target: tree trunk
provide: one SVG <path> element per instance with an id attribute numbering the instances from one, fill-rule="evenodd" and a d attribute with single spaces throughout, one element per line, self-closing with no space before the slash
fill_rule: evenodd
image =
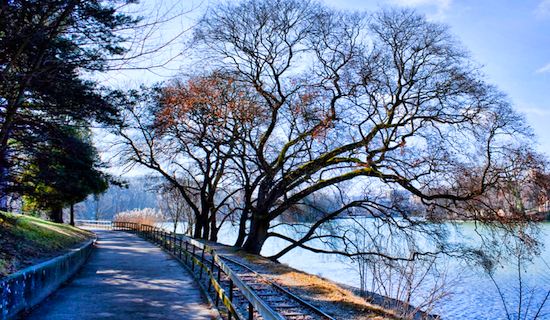
<path id="1" fill-rule="evenodd" d="M 245 243 L 244 244 L 243 249 L 248 252 L 254 254 L 259 254 L 266 239 L 269 227 L 270 221 L 267 217 L 259 217 L 253 214 L 249 233 Z"/>
<path id="2" fill-rule="evenodd" d="M 74 209 L 74 204 L 71 204 L 70 207 L 70 224 L 71 226 L 75 226 L 75 222 Z"/>
<path id="3" fill-rule="evenodd" d="M 218 240 L 218 233 L 219 229 L 214 225 L 216 224 L 211 224 L 210 229 L 210 235 L 209 240 L 215 242 L 219 241 Z"/>
<path id="4" fill-rule="evenodd" d="M 195 220 L 194 230 L 193 233 L 193 237 L 196 238 L 201 238 L 202 224 L 200 217 L 201 216 L 197 216 Z"/>
<path id="5" fill-rule="evenodd" d="M 197 223 L 192 221 L 194 220 L 188 219 L 187 219 L 186 223 L 186 227 L 185 234 L 191 237 L 193 235 L 193 231 L 194 227 L 196 224 Z"/>
<path id="6" fill-rule="evenodd" d="M 0 128 L 0 152 L 4 157 L 8 148 L 8 142 L 11 129 L 15 116 L 17 112 L 17 108 L 16 103 L 12 101 L 8 101 L 8 104 L 4 116 L 3 122 Z M 21 89 L 20 94 L 24 93 Z"/>
<path id="7" fill-rule="evenodd" d="M 210 229 L 209 218 L 207 213 L 203 213 L 201 217 L 203 228 L 203 232 L 201 238 L 201 239 L 208 240 L 210 235 Z"/>
<path id="8" fill-rule="evenodd" d="M 8 211 L 8 190 L 7 192 L 8 184 L 8 170 L 6 150 L 0 150 L 0 211 Z"/>
<path id="9" fill-rule="evenodd" d="M 209 240 L 212 241 L 217 242 L 218 238 L 218 229 L 216 224 L 217 222 L 216 216 L 216 212 L 211 212 L 210 215 L 209 219 L 210 229 L 210 233 Z"/>
<path id="10" fill-rule="evenodd" d="M 240 217 L 239 226 L 238 237 L 234 245 L 236 247 L 242 247 L 244 242 L 246 238 L 246 223 L 248 219 L 248 210 L 244 209 Z"/>
<path id="11" fill-rule="evenodd" d="M 94 201 L 96 205 L 95 208 L 95 220 L 99 220 L 99 206 L 100 200 L 99 195 L 95 195 L 94 197 Z"/>
<path id="12" fill-rule="evenodd" d="M 0 164 L 0 211 L 8 211 L 8 201 L 7 182 L 7 170 L 4 166 L 2 168 Z"/>
<path id="13" fill-rule="evenodd" d="M 63 214 L 62 207 L 55 207 L 57 208 L 52 208 L 50 214 L 50 219 L 54 222 L 59 223 L 63 223 Z"/>

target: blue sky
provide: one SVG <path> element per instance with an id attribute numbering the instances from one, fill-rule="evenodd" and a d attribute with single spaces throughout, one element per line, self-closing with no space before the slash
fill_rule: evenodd
<path id="1" fill-rule="evenodd" d="M 370 10 L 390 5 L 413 7 L 418 11 L 427 15 L 429 19 L 441 22 L 450 26 L 451 31 L 471 53 L 473 60 L 480 64 L 489 82 L 498 86 L 503 92 L 507 93 L 517 110 L 523 113 L 537 136 L 540 151 L 545 153 L 550 159 L 550 0 L 477 0 L 397 0 L 375 1 L 345 0 L 325 0 L 330 6 L 349 9 L 365 9 Z"/>

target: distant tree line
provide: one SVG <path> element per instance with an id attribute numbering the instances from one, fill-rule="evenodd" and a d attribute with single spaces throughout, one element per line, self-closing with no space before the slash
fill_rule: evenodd
<path id="1" fill-rule="evenodd" d="M 159 177 L 141 176 L 139 177 L 132 177 L 124 178 L 124 185 L 111 185 L 104 193 L 97 195 L 90 195 L 86 200 L 75 205 L 75 211 L 77 219 L 106 220 L 112 220 L 115 215 L 119 212 L 149 208 L 157 209 L 160 207 L 159 198 L 160 197 L 159 188 L 163 182 Z"/>

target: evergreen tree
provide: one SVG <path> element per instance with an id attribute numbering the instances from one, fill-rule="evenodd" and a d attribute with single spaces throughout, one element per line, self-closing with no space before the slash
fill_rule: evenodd
<path id="1" fill-rule="evenodd" d="M 51 0 L 31 1 L 16 0 L 0 2 L 0 209 L 6 209 L 6 194 L 19 191 L 20 186 L 14 183 L 21 172 L 20 160 L 38 151 L 28 142 L 36 140 L 43 142 L 53 135 L 48 131 L 57 126 L 86 125 L 92 122 L 109 123 L 115 119 L 116 109 L 97 88 L 97 84 L 82 77 L 84 71 L 101 71 L 106 69 L 110 60 L 125 53 L 122 43 L 126 40 L 118 33 L 136 24 L 137 20 L 116 11 L 133 1 L 119 0 L 104 1 L 92 0 Z"/>
<path id="2" fill-rule="evenodd" d="M 72 206 L 76 203 L 85 200 L 88 195 L 101 193 L 108 188 L 109 176 L 100 171 L 100 162 L 96 151 L 91 142 L 89 130 L 76 130 L 71 127 L 62 127 L 57 130 L 45 141 L 35 146 L 34 152 L 28 160 L 20 177 L 19 183 L 22 187 L 22 192 L 25 196 L 27 208 L 49 210 L 51 219 L 56 222 L 63 222 L 62 209 L 67 206 Z M 71 223 L 74 223 L 74 216 L 71 214 Z"/>

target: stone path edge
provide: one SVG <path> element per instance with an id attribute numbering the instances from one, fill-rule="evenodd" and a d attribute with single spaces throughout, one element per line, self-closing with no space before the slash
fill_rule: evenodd
<path id="1" fill-rule="evenodd" d="M 85 263 L 89 257 L 94 247 L 97 237 L 96 236 L 77 248 L 70 249 L 64 254 L 38 264 L 23 269 L 4 278 L 0 279 L 0 320 L 16 319 L 22 312 L 27 311 L 39 304 L 58 289 L 75 275 Z"/>

